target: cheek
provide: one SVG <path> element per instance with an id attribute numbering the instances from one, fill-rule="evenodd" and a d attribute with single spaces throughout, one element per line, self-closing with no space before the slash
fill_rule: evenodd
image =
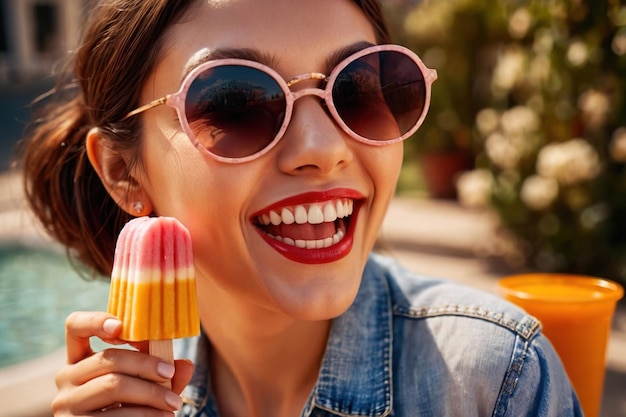
<path id="1" fill-rule="evenodd" d="M 212 187 L 211 181 L 205 179 L 214 177 L 208 174 L 209 168 L 201 153 L 193 146 L 185 134 L 181 131 L 178 123 L 167 108 L 157 108 L 152 112 L 146 112 L 144 123 L 144 136 L 141 155 L 145 178 L 143 185 L 151 200 L 156 214 L 166 216 L 183 217 L 181 211 L 188 207 L 196 205 L 196 200 L 201 196 L 206 196 L 207 191 Z"/>
<path id="2" fill-rule="evenodd" d="M 403 146 L 401 142 L 393 145 L 374 147 L 369 146 L 368 158 L 365 158 L 363 162 L 366 170 L 369 174 L 373 189 L 373 198 L 366 227 L 366 242 L 373 244 L 377 237 L 389 204 L 395 192 L 397 182 L 402 165 L 403 153 Z"/>
<path id="3" fill-rule="evenodd" d="M 372 156 L 368 161 L 368 169 L 371 174 L 377 192 L 375 193 L 391 197 L 393 195 L 401 169 L 402 165 L 404 151 L 402 142 L 389 145 L 372 148 Z"/>

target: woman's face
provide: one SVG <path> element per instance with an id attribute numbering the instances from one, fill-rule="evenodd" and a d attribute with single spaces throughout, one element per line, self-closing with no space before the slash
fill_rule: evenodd
<path id="1" fill-rule="evenodd" d="M 157 215 L 176 217 L 189 228 L 193 240 L 200 304 L 212 303 L 250 309 L 260 308 L 299 319 L 317 320 L 335 317 L 349 307 L 358 289 L 363 268 L 394 190 L 402 159 L 402 144 L 375 147 L 356 141 L 343 132 L 323 108 L 319 98 L 308 96 L 296 101 L 290 125 L 280 142 L 269 152 L 257 159 L 239 165 L 219 162 L 199 152 L 181 129 L 175 110 L 167 106 L 160 106 L 143 113 L 144 133 L 142 156 L 145 172 L 142 182 Z M 309 1 L 305 0 L 203 0 L 180 22 L 173 25 L 167 32 L 163 58 L 142 91 L 142 104 L 179 90 L 182 74 L 198 63 L 198 57 L 216 49 L 252 50 L 269 60 L 271 67 L 287 80 L 304 73 L 319 72 L 328 74 L 327 62 L 336 52 L 363 42 L 375 43 L 374 31 L 360 9 L 350 0 Z M 305 223 L 286 225 L 284 217 L 276 228 L 262 225 L 264 217 L 283 212 L 313 212 L 336 209 L 337 204 L 354 209 L 345 220 L 315 224 L 314 215 Z M 321 240 L 323 248 L 307 249 L 289 245 L 289 239 L 311 245 Z M 293 91 L 318 85 L 319 81 L 307 81 L 293 85 Z M 268 236 L 269 231 L 284 242 Z"/>

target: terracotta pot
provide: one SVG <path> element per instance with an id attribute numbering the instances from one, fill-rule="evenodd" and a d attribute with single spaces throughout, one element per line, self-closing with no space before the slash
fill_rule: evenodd
<path id="1" fill-rule="evenodd" d="M 448 199 L 455 199 L 457 195 L 456 192 L 456 179 L 461 172 L 468 169 L 470 165 L 470 157 L 466 152 L 456 151 L 447 152 L 424 154 L 420 156 L 419 161 L 423 174 L 425 183 L 430 196 L 433 198 Z"/>

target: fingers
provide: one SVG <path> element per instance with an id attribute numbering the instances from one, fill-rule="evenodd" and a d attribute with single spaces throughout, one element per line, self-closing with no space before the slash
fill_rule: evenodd
<path id="1" fill-rule="evenodd" d="M 65 326 L 66 334 L 67 360 L 69 364 L 74 364 L 91 355 L 92 351 L 90 345 L 90 337 L 94 336 L 98 337 L 108 343 L 115 344 L 121 344 L 126 343 L 117 337 L 121 330 L 121 322 L 116 318 L 108 313 L 100 312 L 73 312 L 66 320 Z"/>
<path id="2" fill-rule="evenodd" d="M 56 381 L 58 393 L 52 405 L 55 416 L 99 415 L 112 417 L 133 415 L 152 416 L 172 415 L 183 404 L 179 394 L 190 380 L 194 367 L 189 361 L 181 360 L 171 364 L 147 353 L 148 347 L 147 343 L 132 343 L 140 351 L 113 348 L 94 353 L 89 342 L 90 338 L 95 336 L 111 344 L 122 344 L 127 343 L 118 338 L 121 331 L 121 322 L 110 314 L 99 312 L 75 312 L 66 319 L 66 332 L 68 365 L 57 374 Z M 159 385 L 171 380 L 174 391 Z"/>
<path id="3" fill-rule="evenodd" d="M 179 395 L 155 383 L 123 374 L 111 373 L 90 380 L 80 386 L 60 391 L 53 404 L 53 409 L 63 410 L 71 415 L 84 415 L 107 408 L 108 415 L 115 415 L 116 409 L 115 404 L 124 404 L 121 408 L 144 409 L 148 410 L 175 411 L 181 407 L 182 401 Z"/>
<path id="4" fill-rule="evenodd" d="M 62 373 L 63 380 L 73 385 L 80 385 L 84 384 L 90 380 L 109 374 L 122 374 L 149 381 L 160 383 L 164 382 L 172 378 L 175 372 L 175 366 L 169 363 L 144 353 L 131 350 L 117 349 L 107 349 L 100 352 L 94 353 L 89 357 L 65 369 Z"/>
<path id="5" fill-rule="evenodd" d="M 58 373 L 56 379 L 58 394 L 53 403 L 54 415 L 91 415 L 96 412 L 108 416 L 123 415 L 128 416 L 129 408 L 141 415 L 162 415 L 154 413 L 158 410 L 170 412 L 179 409 L 182 404 L 181 396 L 158 384 L 171 379 L 176 382 L 176 389 L 180 392 L 189 379 L 193 366 L 189 361 L 176 361 L 175 365 L 163 361 L 146 353 L 122 349 L 108 349 L 91 355 L 75 364 L 70 364 Z M 115 405 L 120 403 L 124 405 L 121 409 L 126 409 L 126 414 L 120 414 Z"/>
<path id="6" fill-rule="evenodd" d="M 58 393 L 52 405 L 55 416 L 83 416 L 87 415 L 118 416 L 138 415 L 153 416 L 170 415 L 183 404 L 179 394 L 191 378 L 193 366 L 189 361 L 176 361 L 173 365 L 147 353 L 148 343 L 132 343 L 140 351 L 113 348 L 94 353 L 89 342 L 91 337 L 97 337 L 111 344 L 122 344 L 127 343 L 119 338 L 122 324 L 118 319 L 108 313 L 98 312 L 75 312 L 66 319 L 67 360 L 68 365 L 57 374 L 56 381 Z M 158 384 L 171 380 L 176 390 L 172 391 Z M 121 408 L 116 406 L 122 404 Z"/>

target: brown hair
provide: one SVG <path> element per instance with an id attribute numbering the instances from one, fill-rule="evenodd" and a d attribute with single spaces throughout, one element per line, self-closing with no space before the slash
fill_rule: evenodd
<path id="1" fill-rule="evenodd" d="M 67 247 L 71 259 L 77 259 L 100 274 L 109 275 L 112 267 L 116 239 L 122 227 L 132 217 L 119 207 L 107 192 L 87 158 L 85 140 L 90 127 L 99 127 L 109 146 L 118 151 L 126 150 L 137 156 L 141 142 L 140 118 L 123 119 L 128 112 L 137 106 L 142 86 L 158 61 L 162 48 L 162 35 L 169 26 L 182 17 L 194 0 L 161 0 L 147 1 L 125 0 L 102 0 L 92 11 L 80 44 L 52 92 L 53 100 L 40 109 L 39 118 L 35 119 L 23 144 L 23 160 L 24 186 L 28 203 L 49 234 Z M 389 43 L 389 35 L 377 0 L 354 0 L 371 22 L 376 32 L 379 43 Z"/>

